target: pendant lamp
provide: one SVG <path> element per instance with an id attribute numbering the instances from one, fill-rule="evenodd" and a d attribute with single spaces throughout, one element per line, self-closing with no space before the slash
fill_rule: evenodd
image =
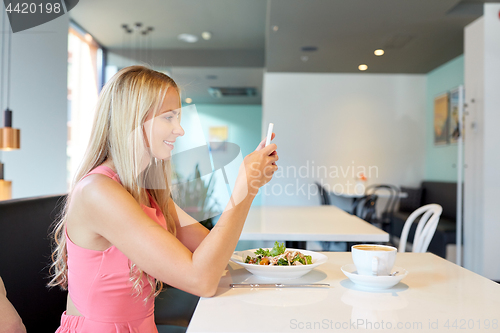
<path id="1" fill-rule="evenodd" d="M 4 127 L 0 129 L 0 150 L 8 151 L 18 149 L 20 149 L 20 130 L 18 129 L 12 128 L 12 111 L 7 108 L 4 112 Z"/>
<path id="2" fill-rule="evenodd" d="M 20 130 L 12 128 L 12 110 L 9 109 L 10 99 L 11 75 L 11 49 L 12 29 L 9 29 L 8 54 L 8 64 L 7 68 L 8 72 L 7 79 L 7 107 L 4 111 L 4 117 L 3 128 L 0 128 L 0 150 L 10 151 L 11 150 L 20 149 Z M 2 39 L 2 77 L 3 75 L 3 44 L 4 44 Z M 3 89 L 2 91 L 2 98 L 3 96 Z M 5 17 L 4 20 L 5 23 Z"/>
<path id="3" fill-rule="evenodd" d="M 12 128 L 12 110 L 9 109 L 10 101 L 10 91 L 11 81 L 10 77 L 11 71 L 11 49 L 12 29 L 9 27 L 8 54 L 8 64 L 7 68 L 8 72 L 7 79 L 7 106 L 4 111 L 3 124 L 4 127 L 0 128 L 0 150 L 7 151 L 18 149 L 20 149 L 20 130 L 18 129 Z M 4 200 L 11 199 L 12 195 L 12 181 L 8 181 L 4 179 L 4 166 L 0 161 L 0 200 Z M 2 56 L 0 60 L 1 65 L 0 76 L 1 81 L 0 84 L 0 110 L 3 106 L 3 95 L 4 89 L 3 82 L 4 74 L 3 76 L 4 60 L 4 45 L 5 39 L 2 35 Z M 2 11 L 2 31 L 5 31 L 5 24 L 6 20 L 5 13 Z"/>

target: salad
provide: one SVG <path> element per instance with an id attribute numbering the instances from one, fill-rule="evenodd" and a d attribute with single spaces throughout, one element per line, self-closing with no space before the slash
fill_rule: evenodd
<path id="1" fill-rule="evenodd" d="M 277 240 L 271 250 L 261 248 L 255 251 L 256 257 L 247 256 L 244 263 L 259 265 L 282 266 L 305 265 L 312 264 L 312 257 L 309 255 L 304 255 L 298 251 L 294 250 L 286 250 L 284 243 L 280 244 Z"/>

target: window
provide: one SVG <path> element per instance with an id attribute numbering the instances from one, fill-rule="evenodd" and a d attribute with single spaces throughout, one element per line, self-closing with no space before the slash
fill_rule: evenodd
<path id="1" fill-rule="evenodd" d="M 67 126 L 68 130 L 67 153 L 67 179 L 68 189 L 81 162 L 89 141 L 95 110 L 99 92 L 102 85 L 102 69 L 104 66 L 104 51 L 96 41 L 91 36 L 76 25 L 71 23 L 68 36 L 68 103 Z"/>

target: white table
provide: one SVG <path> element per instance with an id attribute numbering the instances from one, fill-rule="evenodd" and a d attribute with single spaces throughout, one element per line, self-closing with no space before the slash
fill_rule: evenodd
<path id="1" fill-rule="evenodd" d="M 274 241 L 278 240 L 297 241 L 326 241 L 349 242 L 389 242 L 389 234 L 359 218 L 348 213 L 334 206 L 327 206 L 259 206 L 251 208 L 239 240 L 255 240 Z"/>
<path id="2" fill-rule="evenodd" d="M 288 283 L 329 283 L 332 287 L 317 289 L 229 289 L 229 283 L 240 283 L 263 282 L 236 264 L 230 262 L 224 276 L 221 279 L 217 293 L 213 298 L 201 298 L 188 328 L 187 333 L 226 332 L 403 332 L 500 332 L 500 285 L 430 253 L 401 253 L 397 255 L 396 265 L 406 269 L 410 272 L 399 284 L 389 290 L 373 292 L 362 291 L 341 272 L 340 267 L 345 264 L 352 263 L 351 254 L 343 252 L 324 252 L 330 260 L 306 275 Z"/>

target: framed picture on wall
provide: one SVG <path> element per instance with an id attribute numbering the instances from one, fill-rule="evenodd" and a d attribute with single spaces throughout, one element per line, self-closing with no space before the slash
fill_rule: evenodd
<path id="1" fill-rule="evenodd" d="M 448 143 L 457 143 L 458 139 L 460 135 L 459 118 L 459 88 L 450 91 L 450 111 L 448 121 Z"/>
<path id="2" fill-rule="evenodd" d="M 448 119 L 449 101 L 449 97 L 448 93 L 446 93 L 436 97 L 434 100 L 434 145 L 446 145 L 448 142 Z"/>
<path id="3" fill-rule="evenodd" d="M 209 135 L 210 147 L 211 151 L 226 151 L 226 144 L 228 137 L 228 127 L 226 126 L 216 126 L 212 127 L 209 127 Z"/>

